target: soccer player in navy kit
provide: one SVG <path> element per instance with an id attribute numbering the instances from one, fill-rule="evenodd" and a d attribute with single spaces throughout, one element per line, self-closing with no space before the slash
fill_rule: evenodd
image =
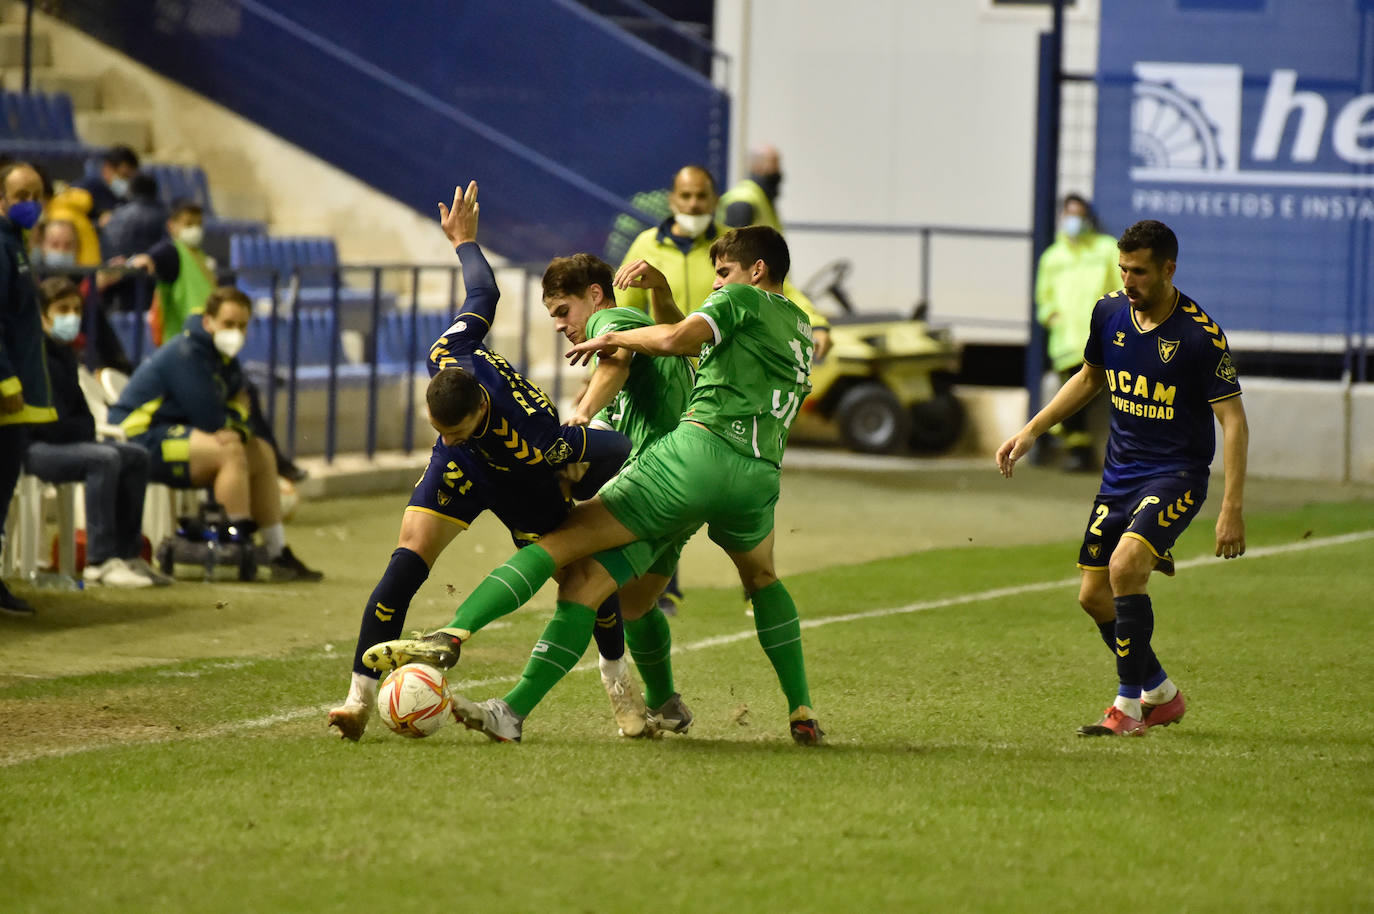
<path id="1" fill-rule="evenodd" d="M 1142 735 L 1150 727 L 1169 725 L 1184 717 L 1185 700 L 1162 668 L 1150 645 L 1155 620 L 1146 585 L 1152 570 L 1173 574 L 1172 545 L 1197 513 L 1206 497 L 1210 464 L 1215 452 L 1214 416 L 1222 428 L 1225 483 L 1215 534 L 1215 555 L 1229 559 L 1245 553 L 1242 507 L 1248 432 L 1236 371 L 1222 330 L 1194 301 L 1173 286 L 1179 242 L 1173 232 L 1161 222 L 1146 219 L 1130 227 L 1117 242 L 1124 289 L 1107 294 L 1095 305 L 1082 369 L 1065 384 L 1051 402 L 997 450 L 998 467 L 1006 478 L 1041 434 L 1085 405 L 1105 384 L 1110 390 L 1112 419 L 1101 488 L 1095 500 L 1078 560 L 1082 575 L 1079 600 L 1117 660 L 1118 695 L 1099 722 L 1079 728 L 1080 735 Z"/>
<path id="2" fill-rule="evenodd" d="M 527 545 L 560 525 L 573 504 L 559 471 L 573 463 L 589 463 L 587 472 L 571 489 L 573 494 L 587 498 L 619 469 L 631 449 L 627 438 L 614 431 L 591 430 L 579 425 L 560 425 L 558 414 L 543 392 L 485 344 L 500 293 L 493 273 L 476 241 L 478 221 L 477 184 L 456 188 L 452 210 L 439 203 L 441 225 L 462 263 L 466 296 L 461 313 L 431 347 L 428 360 L 431 379 L 425 396 L 429 419 L 438 434 L 429 464 L 415 488 L 404 513 L 396 550 L 364 609 L 349 692 L 344 704 L 329 711 L 329 727 L 341 737 L 357 741 L 377 703 L 378 675 L 361 662 L 362 651 L 373 643 L 400 636 L 410 601 L 447 545 L 483 511 L 490 510 L 506 525 L 518 547 Z M 618 601 L 613 597 L 598 607 L 595 633 L 599 650 L 609 661 L 624 656 L 624 641 Z"/>

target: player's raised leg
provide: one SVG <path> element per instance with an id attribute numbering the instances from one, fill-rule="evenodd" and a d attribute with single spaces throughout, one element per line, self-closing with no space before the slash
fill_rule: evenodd
<path id="1" fill-rule="evenodd" d="M 410 601 L 426 579 L 433 564 L 445 548 L 466 526 L 465 522 L 430 512 L 407 510 L 403 516 L 397 547 L 392 554 L 385 570 L 364 608 L 353 664 L 350 689 L 344 704 L 329 711 L 329 727 L 341 737 L 355 741 L 360 739 L 376 703 L 379 676 L 362 662 L 366 648 L 378 642 L 397 638 L 402 632 Z"/>

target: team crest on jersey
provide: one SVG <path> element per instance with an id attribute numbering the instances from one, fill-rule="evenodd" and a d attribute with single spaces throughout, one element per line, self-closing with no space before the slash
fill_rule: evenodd
<path id="1" fill-rule="evenodd" d="M 548 451 L 545 455 L 550 464 L 559 464 L 567 460 L 571 455 L 571 447 L 563 439 L 558 439 Z"/>
<path id="2" fill-rule="evenodd" d="M 1216 370 L 1216 375 L 1223 380 L 1229 383 L 1236 383 L 1237 373 L 1229 352 L 1224 352 Z"/>
<path id="3" fill-rule="evenodd" d="M 1125 331 L 1116 331 L 1116 337 L 1113 341 L 1113 344 L 1119 347 L 1124 347 L 1124 343 Z"/>
<path id="4" fill-rule="evenodd" d="M 438 504 L 442 507 L 448 505 L 452 497 L 442 492 L 436 492 Z"/>
<path id="5" fill-rule="evenodd" d="M 1101 550 L 1101 544 L 1090 544 L 1088 547 L 1088 551 L 1090 556 L 1095 559 L 1099 557 Z"/>
<path id="6" fill-rule="evenodd" d="M 1171 360 L 1176 353 L 1179 346 L 1179 341 L 1169 341 L 1161 338 L 1157 340 L 1159 353 L 1162 362 L 1167 363 Z"/>

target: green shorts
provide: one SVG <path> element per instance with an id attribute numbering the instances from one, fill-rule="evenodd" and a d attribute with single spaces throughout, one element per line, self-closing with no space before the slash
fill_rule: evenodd
<path id="1" fill-rule="evenodd" d="M 781 471 L 770 463 L 738 453 L 721 438 L 699 426 L 684 422 L 652 445 L 601 489 L 598 497 L 614 517 L 635 534 L 637 542 L 596 555 L 599 562 L 623 584 L 623 576 L 639 576 L 651 570 L 659 574 L 667 564 L 659 558 L 679 554 L 684 543 L 704 524 L 711 540 L 730 552 L 747 552 L 762 543 L 773 530 Z"/>

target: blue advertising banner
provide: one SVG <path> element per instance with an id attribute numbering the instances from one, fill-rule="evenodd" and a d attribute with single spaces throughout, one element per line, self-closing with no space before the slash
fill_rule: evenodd
<path id="1" fill-rule="evenodd" d="M 1118 232 L 1139 219 L 1158 219 L 1173 228 L 1181 241 L 1176 283 L 1232 331 L 1356 336 L 1369 331 L 1374 278 L 1374 4 L 1369 0 L 1101 0 L 1095 202 L 1106 226 Z M 1315 348 L 1320 337 L 1276 340 L 1275 347 Z"/>

